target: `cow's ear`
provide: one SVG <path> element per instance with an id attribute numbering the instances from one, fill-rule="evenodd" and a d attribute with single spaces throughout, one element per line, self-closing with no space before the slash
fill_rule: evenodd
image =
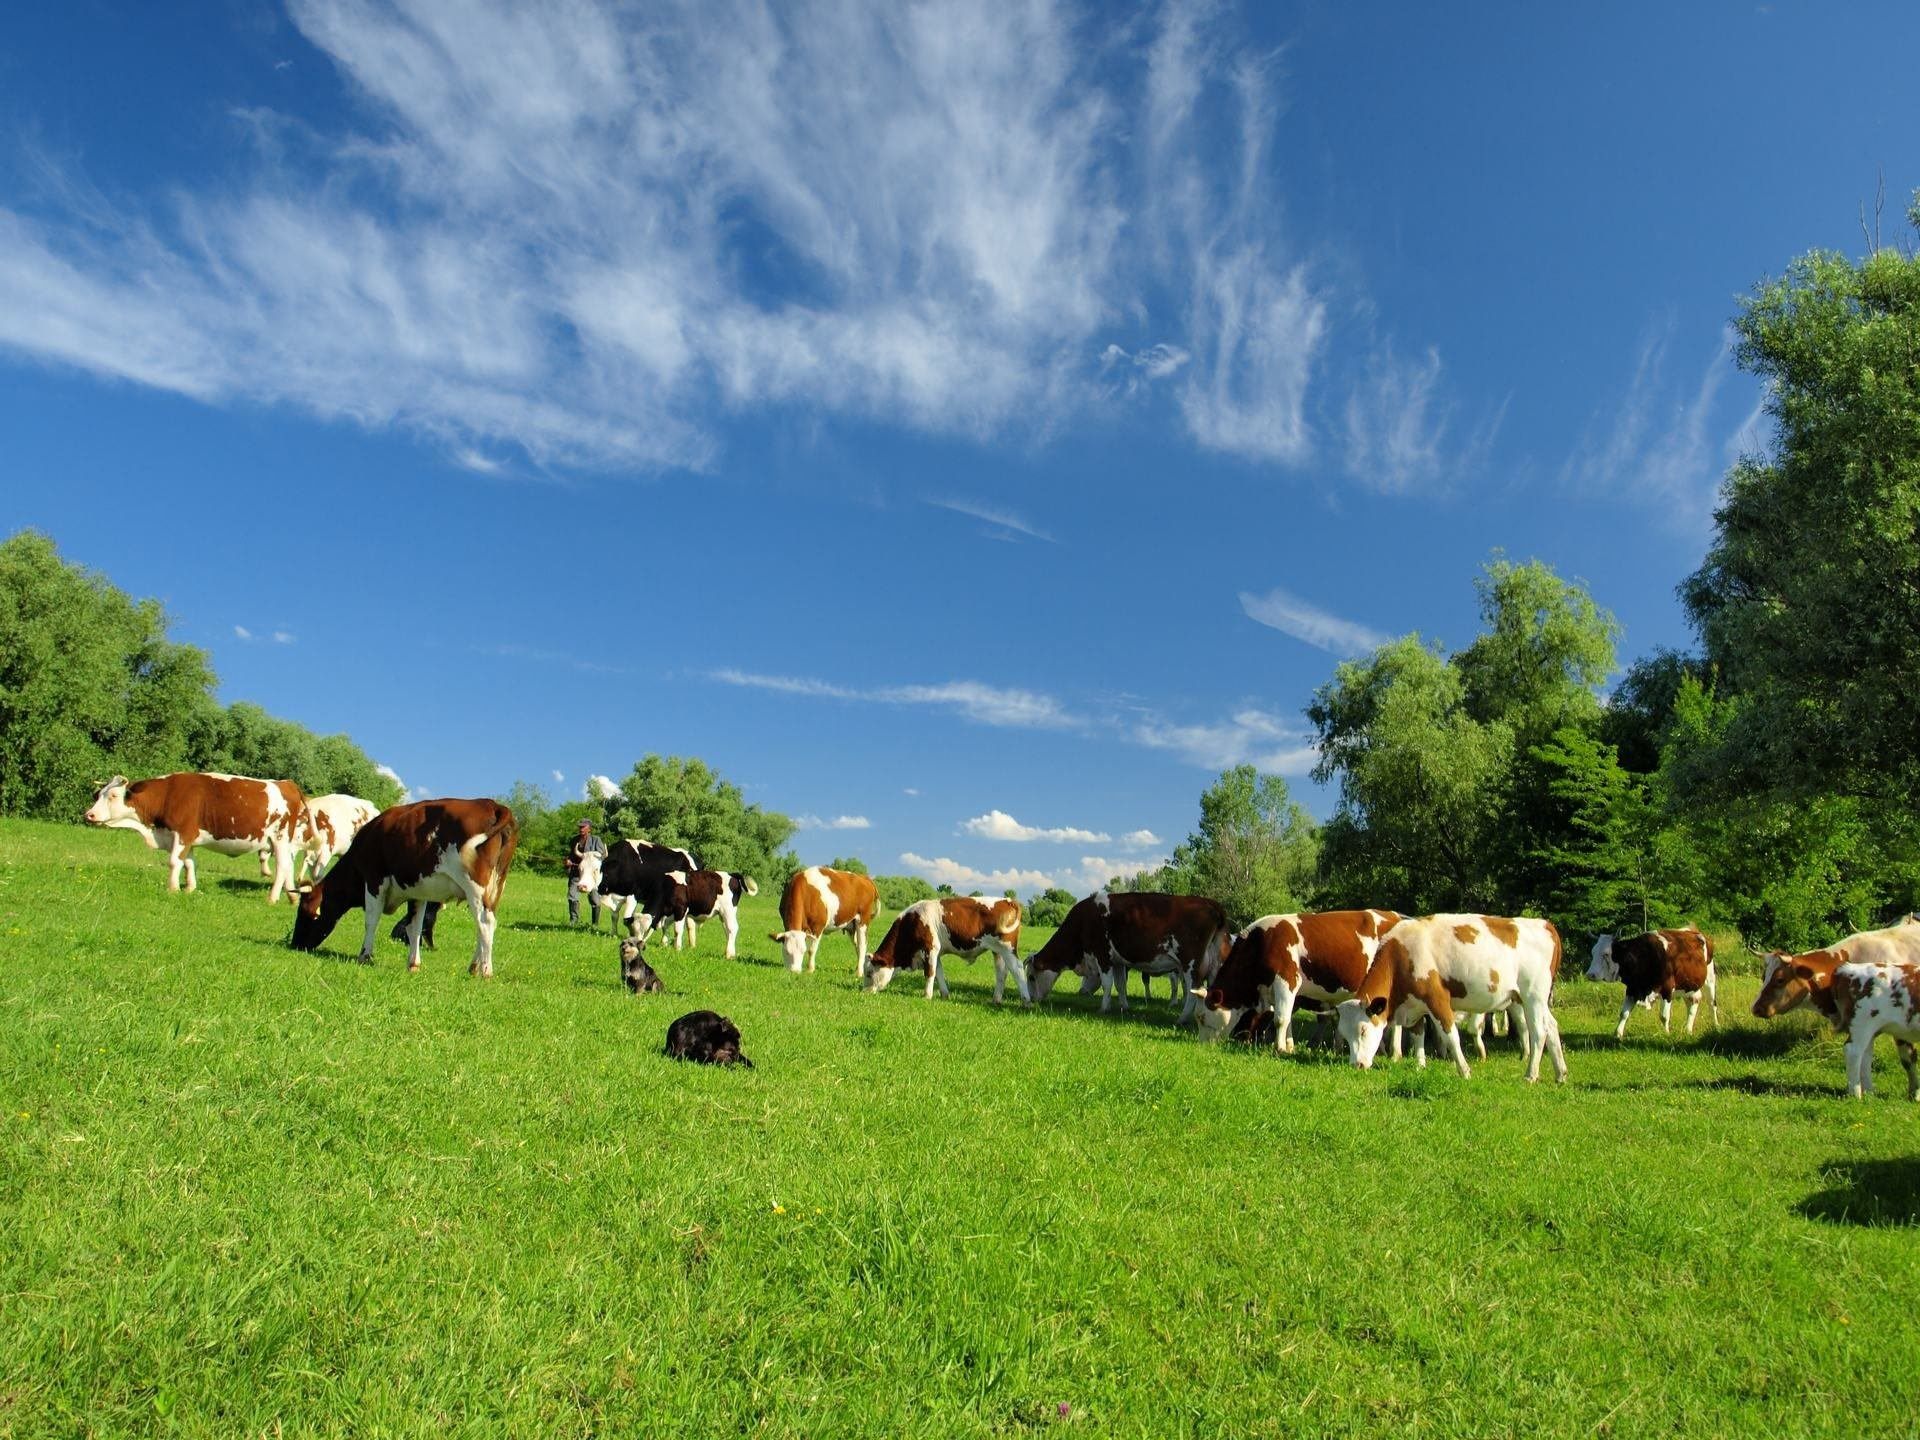
<path id="1" fill-rule="evenodd" d="M 1374 1018 L 1379 1018 L 1385 1015 L 1388 1003 L 1385 996 L 1376 996 L 1368 1002 L 1367 1013 Z"/>
<path id="2" fill-rule="evenodd" d="M 1816 976 L 1812 967 L 1803 963 L 1794 963 L 1791 968 L 1795 977 L 1803 981 L 1812 982 Z"/>

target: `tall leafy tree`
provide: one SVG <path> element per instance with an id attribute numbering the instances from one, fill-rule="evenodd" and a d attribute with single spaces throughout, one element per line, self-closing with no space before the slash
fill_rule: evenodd
<path id="1" fill-rule="evenodd" d="M 64 561 L 48 537 L 26 530 L 0 544 L 0 813 L 77 817 L 100 782 L 116 769 L 135 775 L 173 769 L 187 763 L 191 735 L 213 708 L 208 694 L 215 679 L 204 651 L 166 639 L 167 619 L 157 600 L 134 601 L 99 575 Z"/>
<path id="2" fill-rule="evenodd" d="M 782 881 L 798 864 L 786 847 L 796 827 L 787 816 L 747 803 L 738 787 L 720 777 L 699 759 L 649 755 L 640 760 L 604 805 L 605 826 L 612 836 L 645 839 L 688 849 L 707 867 L 747 873 L 766 885 Z"/>

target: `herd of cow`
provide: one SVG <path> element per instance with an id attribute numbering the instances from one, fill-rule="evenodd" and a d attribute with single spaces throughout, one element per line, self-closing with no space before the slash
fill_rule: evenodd
<path id="1" fill-rule="evenodd" d="M 1369 1067 L 1389 1035 L 1396 1057 L 1407 1026 L 1422 1064 L 1429 1022 L 1462 1075 L 1470 1073 L 1458 1027 L 1466 1019 L 1482 1058 L 1487 1017 L 1514 1021 L 1531 1082 L 1548 1055 L 1561 1082 L 1568 1072 L 1551 1000 L 1562 957 L 1560 934 L 1548 920 L 1461 914 L 1408 917 L 1376 909 L 1268 916 L 1235 933 L 1218 903 L 1204 897 L 1102 890 L 1077 902 L 1055 933 L 1021 965 L 1021 906 L 1012 899 L 941 897 L 906 906 L 869 955 L 878 892 L 869 876 L 817 866 L 793 874 L 781 897 L 779 943 L 791 970 L 815 969 L 821 939 L 836 931 L 852 937 L 858 975 L 877 992 L 902 968 L 923 973 L 927 998 L 948 993 L 941 959 L 993 956 L 995 1004 L 1012 976 L 1023 1004 L 1043 1003 L 1066 970 L 1125 1011 L 1128 972 L 1168 976 L 1184 990 L 1181 1024 L 1194 1019 L 1206 1039 L 1270 1025 L 1277 1050 L 1290 1053 L 1296 1006 L 1332 1007 L 1355 1065 Z M 366 913 L 360 960 L 370 964 L 381 917 L 407 903 L 408 968 L 419 968 L 422 927 L 440 903 L 465 903 L 479 931 L 470 973 L 491 976 L 497 907 L 517 839 L 513 811 L 493 800 L 431 799 L 381 809 L 347 794 L 307 798 L 293 782 L 186 772 L 133 783 L 118 775 L 101 787 L 84 818 L 91 824 L 132 830 L 170 853 L 169 889 L 195 889 L 194 848 L 258 855 L 273 878 L 269 902 L 296 893 L 293 948 L 314 951 L 353 907 Z M 1765 1020 L 1807 1004 L 1845 1033 L 1849 1093 L 1872 1093 L 1872 1044 L 1881 1033 L 1893 1034 L 1912 1100 L 1920 1099 L 1920 918 L 1913 917 L 1800 955 L 1772 954 L 1753 1013 Z M 699 920 L 721 921 L 729 959 L 735 955 L 740 900 L 758 889 L 747 875 L 703 869 L 686 850 L 623 839 L 603 855 L 586 855 L 574 882 L 626 924 L 621 973 L 634 991 L 658 988 L 642 952 L 651 933 L 670 924 L 676 945 L 696 943 Z M 1588 977 L 1625 986 L 1617 1036 L 1623 1036 L 1633 1008 L 1659 1000 L 1665 1028 L 1675 994 L 1688 1001 L 1686 1029 L 1691 1034 L 1703 995 L 1718 1022 L 1713 946 L 1699 930 L 1682 928 L 1596 942 Z"/>

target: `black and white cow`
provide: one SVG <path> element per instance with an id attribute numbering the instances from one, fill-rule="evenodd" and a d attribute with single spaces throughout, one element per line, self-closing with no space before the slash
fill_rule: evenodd
<path id="1" fill-rule="evenodd" d="M 598 903 L 617 914 L 636 938 L 644 934 L 635 924 L 636 913 L 647 915 L 646 932 L 662 919 L 662 911 L 645 909 L 639 899 L 643 889 L 650 898 L 660 895 L 659 886 L 651 879 L 675 871 L 690 874 L 701 867 L 687 850 L 627 838 L 613 844 L 605 854 L 582 855 L 575 883 L 582 894 L 598 897 Z"/>

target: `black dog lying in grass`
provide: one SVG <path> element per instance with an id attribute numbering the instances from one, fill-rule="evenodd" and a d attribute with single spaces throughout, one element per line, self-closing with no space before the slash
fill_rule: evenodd
<path id="1" fill-rule="evenodd" d="M 619 950 L 622 981 L 632 994 L 657 993 L 664 991 L 663 982 L 644 957 L 644 949 L 636 940 L 625 939 L 619 942 Z"/>
<path id="2" fill-rule="evenodd" d="M 702 1010 L 687 1014 L 674 1021 L 669 1029 L 664 1053 L 670 1058 L 691 1060 L 701 1063 L 753 1067 L 752 1062 L 740 1052 L 740 1031 L 730 1020 L 712 1011 Z"/>

